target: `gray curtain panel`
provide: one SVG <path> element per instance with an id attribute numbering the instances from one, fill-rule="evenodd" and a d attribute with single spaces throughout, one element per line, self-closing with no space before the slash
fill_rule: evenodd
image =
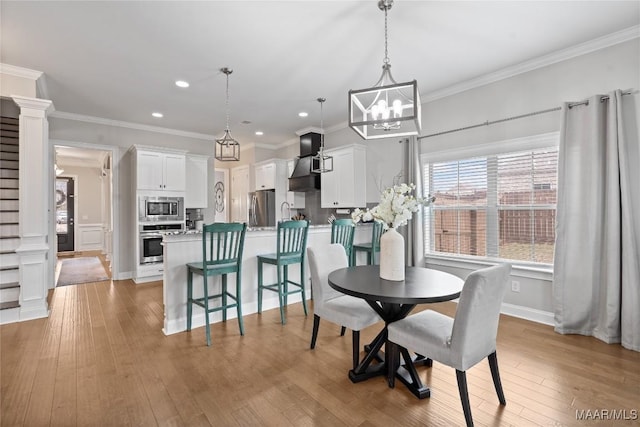
<path id="1" fill-rule="evenodd" d="M 407 226 L 403 227 L 399 230 L 405 240 L 405 258 L 407 266 L 424 266 L 424 249 L 423 226 L 424 217 L 423 214 L 423 207 L 413 214 L 412 220 L 408 222 Z M 424 196 L 423 191 L 423 183 L 422 172 L 420 164 L 420 142 L 415 136 L 402 140 L 403 154 L 403 182 L 408 183 L 412 183 L 416 185 L 416 189 L 415 193 L 418 198 Z"/>
<path id="2" fill-rule="evenodd" d="M 587 105 L 574 106 L 564 105 L 560 139 L 558 170 L 558 190 L 553 289 L 555 328 L 558 333 L 590 335 L 608 343 L 620 343 L 626 348 L 640 352 L 640 173 L 640 155 L 635 108 L 635 95 L 623 98 L 620 90 L 610 93 L 607 102 L 600 95 L 589 98 Z"/>

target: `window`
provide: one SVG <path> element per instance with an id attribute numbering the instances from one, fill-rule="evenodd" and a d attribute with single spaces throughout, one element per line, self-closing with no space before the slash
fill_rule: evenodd
<path id="1" fill-rule="evenodd" d="M 529 263 L 552 264 L 555 235 L 555 219 L 557 180 L 557 146 L 531 149 L 500 153 L 424 163 L 425 190 L 436 197 L 436 201 L 427 211 L 425 218 L 425 255 L 464 256 L 513 260 Z"/>

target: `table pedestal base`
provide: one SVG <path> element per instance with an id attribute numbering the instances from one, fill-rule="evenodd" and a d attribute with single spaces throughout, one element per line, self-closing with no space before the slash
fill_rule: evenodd
<path id="1" fill-rule="evenodd" d="M 413 360 L 407 350 L 400 347 L 392 348 L 393 345 L 387 341 L 387 328 L 385 327 L 374 339 L 369 345 L 365 345 L 366 356 L 360 363 L 357 368 L 349 371 L 349 379 L 354 383 L 361 382 L 377 376 L 387 376 L 387 380 L 390 387 L 394 387 L 395 377 L 401 382 L 418 398 L 422 399 L 430 397 L 430 389 L 423 384 L 414 366 L 432 366 L 432 361 L 419 355 Z M 385 345 L 385 352 L 380 351 L 383 345 Z M 399 361 L 399 355 L 402 355 L 403 361 Z M 390 375 L 389 368 L 395 373 Z M 387 358 L 386 354 L 393 355 Z M 372 364 L 375 359 L 378 363 Z"/>
<path id="2" fill-rule="evenodd" d="M 408 352 L 405 348 L 397 348 L 396 351 L 403 355 L 404 362 L 397 367 L 394 378 L 396 378 L 406 386 L 414 395 L 420 399 L 422 399 L 430 397 L 430 389 L 422 383 L 422 382 L 416 371 L 415 366 L 432 366 L 432 360 L 419 355 L 414 359 L 411 358 Z M 390 380 L 389 387 L 394 388 L 394 381 Z M 388 379 L 393 378 L 388 375 Z"/>

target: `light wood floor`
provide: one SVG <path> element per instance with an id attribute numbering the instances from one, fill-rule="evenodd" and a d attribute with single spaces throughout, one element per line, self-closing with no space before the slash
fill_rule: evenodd
<path id="1" fill-rule="evenodd" d="M 240 337 L 236 320 L 212 325 L 212 347 L 206 348 L 203 328 L 166 337 L 161 332 L 163 319 L 162 286 L 159 282 L 136 286 L 130 280 L 62 287 L 52 291 L 50 318 L 0 326 L 1 426 L 79 425 L 84 426 L 168 425 L 267 426 L 450 426 L 464 423 L 453 369 L 437 364 L 432 369 L 418 368 L 425 382 L 432 387 L 432 398 L 419 401 L 398 382 L 395 389 L 388 388 L 382 376 L 355 385 L 346 378 L 351 361 L 351 334 L 340 338 L 338 326 L 322 322 L 316 350 L 308 350 L 313 316 L 304 318 L 300 304 L 288 308 L 288 324 L 281 327 L 277 309 L 245 317 L 246 336 Z M 486 361 L 467 372 L 474 420 L 478 426 L 638 425 L 638 421 L 576 421 L 576 409 L 640 410 L 640 354 L 586 337 L 556 335 L 550 327 L 502 316 L 499 334 L 498 355 L 507 404 L 504 408 L 498 404 Z M 362 332 L 362 343 L 371 339 L 379 329 L 374 327 Z M 434 306 L 451 315 L 456 306 L 450 303 Z"/>

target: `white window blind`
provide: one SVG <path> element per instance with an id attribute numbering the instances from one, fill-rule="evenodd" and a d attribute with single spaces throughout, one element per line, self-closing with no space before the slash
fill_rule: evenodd
<path id="1" fill-rule="evenodd" d="M 555 234 L 555 216 L 557 181 L 557 147 L 546 148 L 430 163 L 424 163 L 425 189 L 437 199 L 428 210 L 425 219 L 425 251 L 430 254 L 506 259 L 537 263 L 552 263 Z"/>

